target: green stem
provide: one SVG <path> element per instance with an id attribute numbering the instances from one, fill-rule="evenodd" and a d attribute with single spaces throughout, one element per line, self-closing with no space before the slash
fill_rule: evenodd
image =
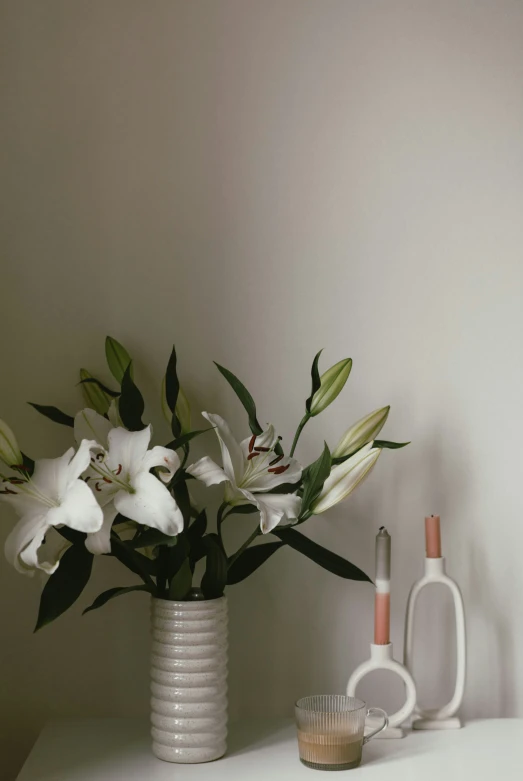
<path id="1" fill-rule="evenodd" d="M 228 561 L 228 566 L 229 568 L 243 552 L 261 533 L 261 532 L 258 526 L 250 536 L 243 544 L 238 550 Z"/>
<path id="2" fill-rule="evenodd" d="M 299 424 L 294 438 L 290 452 L 290 457 L 292 457 L 303 429 L 311 416 L 308 412 L 302 419 Z"/>
<path id="3" fill-rule="evenodd" d="M 187 462 L 189 455 L 189 446 L 185 445 L 183 449 L 184 451 L 184 456 L 183 460 L 181 464 L 181 468 L 184 468 Z"/>

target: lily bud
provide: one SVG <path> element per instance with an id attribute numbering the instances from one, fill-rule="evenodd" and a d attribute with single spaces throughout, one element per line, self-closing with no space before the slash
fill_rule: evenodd
<path id="1" fill-rule="evenodd" d="M 177 400 L 175 408 L 175 412 L 181 426 L 181 433 L 184 434 L 191 431 L 191 415 L 190 404 L 181 386 L 179 388 Z M 166 381 L 164 376 L 162 382 L 161 403 L 162 411 L 167 422 L 171 425 L 172 413 L 168 405 L 166 395 Z"/>
<path id="2" fill-rule="evenodd" d="M 380 448 L 372 448 L 372 443 L 369 443 L 343 463 L 332 467 L 330 474 L 324 484 L 321 492 L 311 508 L 313 514 L 318 515 L 347 498 L 371 471 L 381 452 Z"/>
<path id="3" fill-rule="evenodd" d="M 376 438 L 386 421 L 390 410 L 390 405 L 386 407 L 376 410 L 358 421 L 349 428 L 340 440 L 332 454 L 333 459 L 349 456 L 356 452 L 366 444 Z"/>
<path id="4" fill-rule="evenodd" d="M 4 421 L 0 420 L 0 459 L 7 465 L 11 467 L 23 464 L 23 457 L 14 434 L 8 425 Z"/>
<path id="5" fill-rule="evenodd" d="M 116 340 L 107 335 L 105 345 L 106 358 L 109 369 L 116 381 L 121 384 L 126 371 L 129 366 L 132 362 L 127 350 Z M 131 379 L 132 377 L 132 365 L 131 367 Z"/>
<path id="6" fill-rule="evenodd" d="M 100 414 L 105 415 L 108 411 L 112 399 L 95 383 L 91 382 L 82 382 L 82 390 L 87 403 L 90 407 Z M 92 379 L 92 375 L 85 369 L 80 369 L 80 380 Z"/>
<path id="7" fill-rule="evenodd" d="M 175 410 L 176 415 L 181 425 L 182 434 L 188 433 L 191 429 L 191 413 L 190 404 L 181 386 L 180 386 L 177 400 Z"/>
<path id="8" fill-rule="evenodd" d="M 349 376 L 352 366 L 352 359 L 348 358 L 339 362 L 327 370 L 320 378 L 320 387 L 313 396 L 310 409 L 310 416 L 316 416 L 332 403 L 342 390 Z"/>
<path id="9" fill-rule="evenodd" d="M 110 422 L 113 427 L 118 428 L 125 428 L 120 416 L 119 412 L 118 403 L 118 399 L 113 399 L 110 404 L 107 414 Z"/>

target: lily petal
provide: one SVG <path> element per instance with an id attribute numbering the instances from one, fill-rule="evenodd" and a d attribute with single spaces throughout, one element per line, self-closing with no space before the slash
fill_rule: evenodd
<path id="1" fill-rule="evenodd" d="M 114 428 L 109 432 L 108 437 L 109 453 L 107 459 L 107 464 L 110 470 L 115 471 L 121 467 L 124 474 L 132 476 L 142 468 L 142 463 L 147 451 L 152 434 L 152 429 L 150 425 L 140 431 L 129 431 L 123 428 Z"/>
<path id="2" fill-rule="evenodd" d="M 118 512 L 112 502 L 103 509 L 103 522 L 102 526 L 97 532 L 88 534 L 85 543 L 86 548 L 92 553 L 96 555 L 109 554 L 111 550 L 110 536 L 113 522 Z"/>
<path id="3" fill-rule="evenodd" d="M 44 495 L 55 500 L 65 493 L 69 479 L 68 468 L 75 453 L 74 448 L 69 448 L 61 457 L 50 459 L 39 459 L 35 462 L 35 466 L 31 481 L 34 486 Z"/>
<path id="4" fill-rule="evenodd" d="M 19 572 L 30 576 L 34 575 L 34 569 L 41 569 L 51 575 L 58 565 L 58 561 L 50 564 L 46 562 L 40 562 L 37 554 L 38 550 L 50 526 L 46 522 L 45 514 L 36 515 L 30 514 L 22 517 L 11 531 L 6 540 L 4 550 L 6 558 Z"/>
<path id="5" fill-rule="evenodd" d="M 176 535 L 183 530 L 183 516 L 177 504 L 167 489 L 155 476 L 148 472 L 142 472 L 137 475 L 132 484 L 135 493 L 129 493 L 122 490 L 115 495 L 114 504 L 118 512 L 130 519 L 153 528 L 156 528 L 170 536 Z"/>
<path id="6" fill-rule="evenodd" d="M 176 452 L 170 449 L 160 446 L 155 446 L 146 453 L 142 463 L 144 469 L 148 471 L 154 467 L 161 467 L 159 474 L 160 479 L 164 482 L 168 483 L 172 478 L 174 474 L 180 466 L 180 459 Z"/>
<path id="7" fill-rule="evenodd" d="M 203 482 L 206 486 L 210 486 L 229 481 L 229 477 L 222 468 L 217 465 L 211 458 L 205 456 L 186 469 L 187 472 L 197 479 Z"/>
<path id="8" fill-rule="evenodd" d="M 235 482 L 235 475 L 237 480 L 243 473 L 245 469 L 245 460 L 240 445 L 235 439 L 226 421 L 218 415 L 205 412 L 201 413 L 211 424 L 215 429 L 220 444 L 223 466 L 223 468 L 231 482 Z"/>
<path id="9" fill-rule="evenodd" d="M 83 439 L 94 440 L 106 449 L 108 445 L 108 435 L 112 427 L 111 422 L 91 408 L 87 408 L 77 413 L 74 420 L 74 436 L 78 445 Z"/>
<path id="10" fill-rule="evenodd" d="M 94 440 L 83 439 L 81 442 L 76 453 L 70 461 L 67 472 L 68 480 L 71 483 L 77 480 L 86 471 L 90 464 L 91 456 L 91 451 L 94 449 L 99 450 L 99 444 Z"/>
<path id="11" fill-rule="evenodd" d="M 86 483 L 77 479 L 70 488 L 59 506 L 50 508 L 46 518 L 48 525 L 52 526 L 65 525 L 72 529 L 88 533 L 96 532 L 101 528 L 103 521 L 103 513 L 91 490 Z"/>
<path id="12" fill-rule="evenodd" d="M 278 438 L 274 426 L 270 423 L 267 428 L 260 434 L 256 436 L 254 442 L 253 441 L 252 436 L 247 438 L 241 442 L 240 447 L 245 458 L 247 458 L 251 452 L 251 442 L 253 447 L 258 447 L 272 449 L 276 443 Z"/>
<path id="13" fill-rule="evenodd" d="M 283 520 L 290 521 L 297 518 L 301 507 L 301 498 L 294 494 L 253 494 L 248 491 L 241 490 L 245 497 L 259 509 L 260 513 L 260 527 L 263 534 L 269 533 L 273 529 Z"/>

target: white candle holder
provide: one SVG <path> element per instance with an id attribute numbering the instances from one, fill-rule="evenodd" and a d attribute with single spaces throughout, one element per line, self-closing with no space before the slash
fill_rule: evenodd
<path id="1" fill-rule="evenodd" d="M 369 673 L 379 669 L 388 670 L 395 673 L 401 677 L 405 685 L 406 691 L 406 701 L 400 709 L 389 717 L 389 727 L 375 738 L 377 739 L 404 738 L 405 732 L 400 726 L 413 712 L 416 702 L 416 690 L 414 681 L 408 670 L 400 663 L 393 658 L 393 647 L 391 643 L 384 645 L 370 644 L 370 658 L 359 666 L 351 675 L 347 687 L 347 696 L 355 696 L 356 689 L 363 677 Z"/>
<path id="2" fill-rule="evenodd" d="M 414 712 L 416 717 L 411 728 L 418 730 L 443 729 L 456 729 L 461 727 L 461 721 L 455 715 L 461 704 L 464 693 L 466 674 L 466 640 L 464 607 L 461 593 L 457 584 L 446 574 L 445 565 L 445 557 L 439 558 L 425 558 L 425 575 L 414 584 L 409 595 L 406 614 L 404 652 L 404 663 L 406 668 L 412 672 L 413 668 L 413 651 L 414 617 L 416 601 L 422 589 L 429 584 L 439 583 L 447 586 L 452 593 L 455 611 L 457 651 L 457 659 L 456 682 L 453 696 L 447 704 L 437 709 L 422 710 L 416 702 Z"/>

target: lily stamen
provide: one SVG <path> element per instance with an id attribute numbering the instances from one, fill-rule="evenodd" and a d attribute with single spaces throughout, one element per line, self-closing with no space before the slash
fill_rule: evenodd
<path id="1" fill-rule="evenodd" d="M 248 455 L 247 460 L 249 461 L 256 457 L 260 456 L 260 453 L 258 452 L 252 452 Z"/>
<path id="2" fill-rule="evenodd" d="M 255 447 L 254 450 L 258 452 L 271 452 L 271 450 L 270 448 L 259 446 L 261 447 Z"/>
<path id="3" fill-rule="evenodd" d="M 249 453 L 251 453 L 253 450 L 256 439 L 256 435 L 253 435 L 250 440 L 248 448 L 249 449 Z"/>
<path id="4" fill-rule="evenodd" d="M 282 474 L 289 469 L 290 464 L 286 464 L 288 465 L 268 469 L 268 472 L 273 473 L 277 475 Z"/>
<path id="5" fill-rule="evenodd" d="M 273 466 L 284 458 L 284 456 L 285 455 L 281 454 L 271 461 L 269 462 L 269 466 Z"/>

